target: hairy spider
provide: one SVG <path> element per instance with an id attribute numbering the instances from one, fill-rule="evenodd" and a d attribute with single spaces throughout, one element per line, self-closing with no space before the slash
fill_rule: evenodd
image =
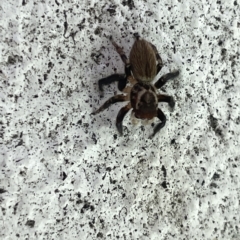
<path id="1" fill-rule="evenodd" d="M 157 89 L 161 88 L 168 80 L 178 76 L 180 71 L 175 71 L 162 76 L 153 86 L 151 83 L 163 66 L 162 60 L 155 46 L 151 43 L 143 39 L 137 34 L 135 34 L 136 39 L 130 52 L 129 61 L 128 59 L 120 46 L 110 37 L 110 39 L 125 65 L 125 74 L 114 74 L 105 78 L 100 79 L 98 83 L 100 91 L 103 91 L 103 86 L 111 83 L 117 80 L 119 90 L 125 93 L 113 96 L 108 100 L 98 109 L 92 113 L 94 115 L 104 110 L 114 103 L 118 102 L 129 101 L 127 105 L 121 108 L 117 116 L 116 122 L 116 126 L 121 136 L 123 131 L 122 123 L 123 119 L 131 107 L 136 118 L 143 119 L 152 119 L 157 116 L 161 121 L 155 127 L 153 133 L 150 137 L 153 137 L 159 130 L 165 126 L 166 118 L 164 114 L 158 106 L 158 102 L 167 102 L 171 108 L 174 108 L 175 103 L 173 97 L 166 95 L 158 94 Z"/>

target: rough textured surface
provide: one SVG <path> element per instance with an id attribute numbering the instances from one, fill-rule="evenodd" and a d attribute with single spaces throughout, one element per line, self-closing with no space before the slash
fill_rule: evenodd
<path id="1" fill-rule="evenodd" d="M 0 239 L 80 239 L 118 239 L 203 239 L 212 240 L 240 239 L 240 187 L 239 183 L 240 167 L 240 108 L 239 44 L 240 34 L 240 1 L 196 1 L 168 0 L 158 1 L 115 0 L 108 3 L 104 1 L 68 1 L 58 0 L 28 1 L 2 0 L 0 4 L 0 112 Z M 158 77 L 174 69 L 180 69 L 181 76 L 168 83 L 162 90 L 175 97 L 176 105 L 174 112 L 170 112 L 166 104 L 160 104 L 168 119 L 166 126 L 152 141 L 148 139 L 153 125 L 132 125 L 129 113 L 124 121 L 124 136 L 119 138 L 115 126 L 115 118 L 122 104 L 118 104 L 91 118 L 90 113 L 117 91 L 116 85 L 106 86 L 104 97 L 100 99 L 97 84 L 98 79 L 124 70 L 123 63 L 106 37 L 111 35 L 129 53 L 135 32 L 156 45 L 162 57 L 164 66 Z"/>

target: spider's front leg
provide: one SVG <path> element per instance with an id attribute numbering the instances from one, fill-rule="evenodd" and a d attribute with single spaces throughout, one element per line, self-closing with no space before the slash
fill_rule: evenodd
<path id="1" fill-rule="evenodd" d="M 125 106 L 121 108 L 117 116 L 116 122 L 116 126 L 118 131 L 121 136 L 123 132 L 122 122 L 124 118 L 127 113 L 131 108 L 131 104 L 129 102 L 128 105 Z"/>
<path id="2" fill-rule="evenodd" d="M 92 113 L 93 115 L 97 114 L 102 111 L 103 111 L 109 107 L 111 105 L 117 102 L 120 102 L 127 101 L 127 96 L 126 96 L 122 94 L 118 94 L 120 95 L 116 95 L 112 97 L 108 100 L 98 109 Z"/>
<path id="3" fill-rule="evenodd" d="M 157 115 L 157 117 L 162 121 L 156 125 L 154 129 L 153 133 L 150 137 L 151 140 L 159 130 L 160 132 L 160 129 L 164 127 L 166 122 L 166 117 L 162 111 L 158 108 Z"/>

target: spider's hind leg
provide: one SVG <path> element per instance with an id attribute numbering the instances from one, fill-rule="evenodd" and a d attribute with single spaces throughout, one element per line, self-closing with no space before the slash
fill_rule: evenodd
<path id="1" fill-rule="evenodd" d="M 121 47 L 114 41 L 112 37 L 110 37 L 110 40 L 118 53 L 120 56 L 125 65 L 129 64 L 128 63 L 128 59 L 125 54 L 122 47 Z"/>
<path id="2" fill-rule="evenodd" d="M 133 34 L 136 39 L 137 40 L 141 39 L 141 37 L 138 32 L 137 32 Z"/>
<path id="3" fill-rule="evenodd" d="M 176 77 L 179 75 L 179 71 L 177 69 L 176 71 L 168 73 L 162 76 L 154 85 L 157 89 L 161 88 L 167 81 Z"/>
<path id="4" fill-rule="evenodd" d="M 158 131 L 159 133 L 160 129 L 161 129 L 165 126 L 166 122 L 166 117 L 162 111 L 158 108 L 157 117 L 162 121 L 156 125 L 154 129 L 153 134 L 149 137 L 152 138 L 153 138 Z"/>
<path id="5" fill-rule="evenodd" d="M 128 78 L 130 75 L 131 77 L 131 68 L 127 58 L 122 48 L 110 37 L 110 40 L 114 46 L 116 50 L 120 56 L 125 65 L 125 74 L 113 74 L 105 78 L 100 79 L 98 82 L 99 88 L 102 93 L 103 91 L 103 86 L 106 85 L 110 84 L 116 81 L 118 82 L 118 89 L 121 91 L 123 91 L 127 84 Z"/>
<path id="6" fill-rule="evenodd" d="M 104 92 L 103 91 L 103 86 L 106 85 L 111 84 L 113 82 L 117 81 L 118 83 L 118 88 L 121 92 L 124 89 L 127 83 L 127 79 L 125 74 L 114 74 L 112 75 L 111 75 L 105 78 L 100 79 L 98 82 L 99 87 L 100 91 Z"/>
<path id="7" fill-rule="evenodd" d="M 157 75 L 159 73 L 163 66 L 163 63 L 161 58 L 155 45 L 151 43 L 150 43 L 155 53 L 157 61 Z"/>

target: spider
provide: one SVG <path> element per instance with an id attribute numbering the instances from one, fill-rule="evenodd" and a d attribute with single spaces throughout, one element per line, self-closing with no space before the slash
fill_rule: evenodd
<path id="1" fill-rule="evenodd" d="M 151 43 L 143 39 L 136 33 L 135 36 L 135 41 L 130 52 L 129 61 L 122 48 L 110 37 L 110 40 L 118 53 L 125 65 L 125 74 L 114 74 L 105 78 L 100 79 L 98 83 L 100 91 L 103 91 L 103 86 L 111 83 L 117 81 L 119 90 L 125 93 L 113 96 L 108 100 L 98 109 L 92 113 L 94 115 L 99 113 L 107 108 L 112 104 L 118 102 L 129 101 L 127 105 L 121 108 L 117 116 L 116 125 L 118 132 L 122 135 L 123 131 L 122 122 L 128 111 L 132 108 L 132 113 L 136 118 L 149 120 L 155 117 L 159 118 L 161 121 L 155 125 L 153 133 L 150 137 L 151 138 L 162 128 L 165 126 L 166 118 L 164 114 L 160 108 L 158 108 L 158 102 L 167 102 L 172 109 L 174 108 L 175 104 L 173 97 L 157 93 L 157 89 L 161 88 L 168 80 L 176 77 L 180 74 L 178 70 L 167 74 L 163 76 L 153 85 L 151 83 L 163 66 L 162 60 L 155 46 Z"/>

